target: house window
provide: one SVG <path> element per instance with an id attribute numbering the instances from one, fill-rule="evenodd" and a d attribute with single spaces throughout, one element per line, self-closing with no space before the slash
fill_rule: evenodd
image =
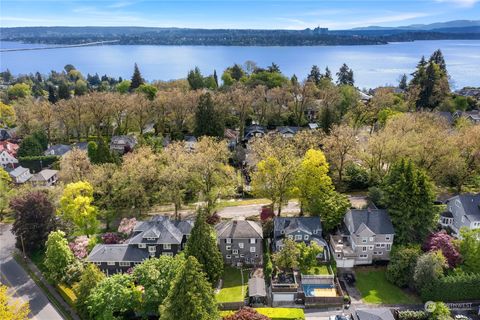
<path id="1" fill-rule="evenodd" d="M 386 250 L 389 251 L 391 250 L 391 245 L 389 244 L 386 245 Z"/>
<path id="2" fill-rule="evenodd" d="M 163 252 L 162 255 L 167 256 L 173 256 L 173 252 Z"/>
<path id="3" fill-rule="evenodd" d="M 378 242 L 375 246 L 376 248 L 380 248 L 381 246 Z"/>
<path id="4" fill-rule="evenodd" d="M 250 244 L 255 244 L 256 243 L 256 239 L 255 238 L 251 238 L 250 240 Z"/>
<path id="5" fill-rule="evenodd" d="M 231 238 L 227 238 L 226 241 L 227 244 L 231 244 Z"/>
<path id="6" fill-rule="evenodd" d="M 368 240 L 365 236 L 363 239 L 362 237 L 362 243 L 367 243 L 367 239 Z"/>
<path id="7" fill-rule="evenodd" d="M 115 264 L 115 262 L 107 262 L 107 265 L 112 266 L 116 265 Z"/>
<path id="8" fill-rule="evenodd" d="M 363 246 L 362 249 L 363 252 L 366 252 L 367 251 L 367 247 L 365 246 Z"/>
<path id="9" fill-rule="evenodd" d="M 473 228 L 477 228 L 480 227 L 480 222 L 474 222 L 473 224 Z"/>
<path id="10" fill-rule="evenodd" d="M 238 254 L 238 249 L 233 249 L 232 253 L 235 255 L 236 254 Z"/>
<path id="11" fill-rule="evenodd" d="M 369 246 L 369 250 L 373 250 L 374 247 L 373 246 Z"/>
<path id="12" fill-rule="evenodd" d="M 284 234 L 286 232 L 283 230 L 281 230 L 281 234 Z"/>
<path id="13" fill-rule="evenodd" d="M 374 237 L 370 237 L 369 241 L 372 242 L 374 241 Z"/>
<path id="14" fill-rule="evenodd" d="M 255 253 L 256 252 L 256 248 L 254 247 L 250 247 L 250 251 L 251 253 Z"/>
<path id="15" fill-rule="evenodd" d="M 383 243 L 381 244 L 380 245 L 381 248 L 385 248 L 385 244 Z"/>
<path id="16" fill-rule="evenodd" d="M 391 235 L 386 235 L 385 238 L 386 242 L 387 241 L 391 240 Z"/>
<path id="17" fill-rule="evenodd" d="M 244 247 L 244 243 L 239 243 L 238 245 L 240 249 L 243 249 Z"/>
<path id="18" fill-rule="evenodd" d="M 163 249 L 167 250 L 171 250 L 171 244 L 163 244 Z"/>
<path id="19" fill-rule="evenodd" d="M 374 251 L 374 253 L 372 254 L 377 255 L 382 255 L 382 252 L 380 251 Z"/>
<path id="20" fill-rule="evenodd" d="M 288 238 L 292 240 L 293 239 L 293 235 L 288 235 Z"/>
<path id="21" fill-rule="evenodd" d="M 318 232 L 318 230 L 316 228 L 314 231 L 313 229 L 313 234 L 317 234 Z"/>
<path id="22" fill-rule="evenodd" d="M 148 239 L 146 240 L 153 241 L 157 238 L 148 237 L 150 238 L 146 238 Z"/>
<path id="23" fill-rule="evenodd" d="M 368 255 L 362 254 L 360 255 L 360 259 L 367 259 L 368 257 Z"/>
<path id="24" fill-rule="evenodd" d="M 226 246 L 226 250 L 231 250 L 231 246 Z"/>
<path id="25" fill-rule="evenodd" d="M 119 262 L 119 266 L 122 267 L 129 267 L 130 266 L 130 262 Z"/>
<path id="26" fill-rule="evenodd" d="M 240 254 L 240 257 L 243 258 L 244 256 L 244 254 Z"/>
<path id="27" fill-rule="evenodd" d="M 337 254 L 337 258 L 341 258 L 341 254 Z"/>
<path id="28" fill-rule="evenodd" d="M 258 258 L 260 256 L 257 254 L 255 254 L 255 257 Z"/>
<path id="29" fill-rule="evenodd" d="M 304 235 L 304 240 L 308 240 L 309 238 L 309 236 L 308 235 Z"/>
<path id="30" fill-rule="evenodd" d="M 226 255 L 226 259 L 231 259 L 231 255 Z"/>
<path id="31" fill-rule="evenodd" d="M 295 240 L 297 241 L 302 240 L 302 235 L 295 235 Z"/>
<path id="32" fill-rule="evenodd" d="M 148 249 L 150 253 L 152 253 L 156 252 L 156 247 L 154 246 L 149 246 Z"/>
<path id="33" fill-rule="evenodd" d="M 101 262 L 95 262 L 95 265 L 101 265 Z"/>

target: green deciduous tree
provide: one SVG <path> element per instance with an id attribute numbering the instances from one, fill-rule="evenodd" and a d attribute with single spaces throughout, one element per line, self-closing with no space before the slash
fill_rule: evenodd
<path id="1" fill-rule="evenodd" d="M 305 242 L 301 242 L 297 244 L 299 251 L 298 261 L 299 267 L 301 272 L 307 272 L 311 268 L 317 266 L 317 256 L 325 250 L 315 242 L 311 242 L 308 246 Z"/>
<path id="2" fill-rule="evenodd" d="M 28 253 L 43 248 L 50 232 L 55 228 L 55 220 L 54 207 L 46 193 L 39 191 L 34 191 L 15 197 L 10 201 L 10 206 L 14 214 L 15 218 L 12 230 L 16 237 L 16 247 L 22 250 L 22 237 L 25 249 Z"/>
<path id="3" fill-rule="evenodd" d="M 31 89 L 29 85 L 25 83 L 18 83 L 8 88 L 7 93 L 9 101 L 10 100 L 15 100 L 29 97 L 31 94 Z"/>
<path id="4" fill-rule="evenodd" d="M 103 272 L 101 272 L 97 266 L 91 263 L 89 263 L 85 268 L 80 278 L 79 282 L 75 284 L 73 289 L 77 298 L 75 303 L 75 307 L 83 318 L 87 319 L 89 315 L 87 304 L 87 300 L 89 296 L 92 291 L 97 285 L 99 283 L 105 279 L 105 276 Z"/>
<path id="5" fill-rule="evenodd" d="M 187 80 L 189 84 L 191 89 L 194 90 L 200 89 L 205 87 L 204 78 L 200 71 L 201 70 L 197 67 L 196 67 L 192 70 L 190 70 L 187 76 Z"/>
<path id="6" fill-rule="evenodd" d="M 218 311 L 212 288 L 208 282 L 206 276 L 202 271 L 201 266 L 194 257 L 188 257 L 183 267 L 176 276 L 172 284 L 172 287 L 164 303 L 159 309 L 161 315 L 159 319 L 164 320 L 179 319 L 186 320 L 210 320 L 219 318 Z"/>
<path id="7" fill-rule="evenodd" d="M 13 125 L 15 122 L 15 111 L 13 107 L 2 102 L 0 102 L 0 126 L 4 127 L 8 127 Z"/>
<path id="8" fill-rule="evenodd" d="M 274 264 L 277 267 L 284 270 L 288 270 L 298 268 L 299 264 L 298 258 L 300 253 L 299 248 L 294 240 L 288 239 L 283 240 L 283 246 L 281 250 L 273 254 L 272 257 Z"/>
<path id="9" fill-rule="evenodd" d="M 0 283 L 0 319 L 7 320 L 25 320 L 29 319 L 30 310 L 28 302 L 20 302 L 16 299 L 7 293 L 8 287 Z"/>
<path id="10" fill-rule="evenodd" d="M 133 277 L 136 283 L 144 287 L 144 298 L 142 302 L 143 307 L 142 308 L 144 313 L 148 314 L 157 312 L 159 306 L 163 304 L 164 300 L 167 296 L 171 287 L 172 282 L 183 267 L 185 260 L 182 254 L 174 257 L 163 256 L 146 260 L 142 263 L 134 268 L 133 273 Z"/>
<path id="11" fill-rule="evenodd" d="M 462 229 L 461 232 L 461 240 L 459 240 L 458 245 L 460 253 L 463 259 L 463 262 L 460 267 L 467 273 L 471 273 L 480 274 L 480 229 L 476 229 L 472 230 Z"/>
<path id="12" fill-rule="evenodd" d="M 46 251 L 45 256 L 44 265 L 47 271 L 46 273 L 48 280 L 55 282 L 60 283 L 66 275 L 68 268 L 72 263 L 75 259 L 73 254 L 68 245 L 68 242 L 63 231 L 54 231 L 49 234 L 46 244 Z"/>
<path id="13" fill-rule="evenodd" d="M 13 197 L 14 193 L 14 191 L 12 181 L 8 173 L 2 168 L 0 168 L 0 222 L 3 221 L 4 216 L 9 206 L 9 202 L 12 197 Z"/>
<path id="14" fill-rule="evenodd" d="M 98 222 L 97 218 L 98 212 L 97 208 L 92 204 L 93 200 L 93 187 L 88 182 L 80 181 L 66 185 L 59 203 L 58 214 L 64 219 L 74 224 L 77 231 L 81 234 L 91 235 L 95 233 L 98 227 Z"/>
<path id="15" fill-rule="evenodd" d="M 448 266 L 445 258 L 440 251 L 439 251 L 422 254 L 418 259 L 415 267 L 413 276 L 414 282 L 415 287 L 420 291 L 425 287 L 431 284 L 436 280 L 443 276 L 444 271 Z"/>
<path id="16" fill-rule="evenodd" d="M 144 94 L 149 100 L 154 100 L 155 97 L 158 91 L 158 89 L 154 86 L 147 84 L 141 84 L 135 91 L 138 93 Z"/>
<path id="17" fill-rule="evenodd" d="M 395 236 L 397 243 L 404 244 L 412 242 L 422 242 L 432 229 L 436 222 L 436 212 L 433 205 L 434 198 L 433 185 L 425 173 L 419 169 L 410 161 L 401 160 L 392 167 L 384 180 L 383 187 L 384 201 L 388 209 L 395 231 Z"/>
<path id="18" fill-rule="evenodd" d="M 386 276 L 387 280 L 400 287 L 405 287 L 413 285 L 413 276 L 418 257 L 422 254 L 420 246 L 394 246 L 394 247 L 390 255 L 390 262 L 387 268 Z"/>
<path id="19" fill-rule="evenodd" d="M 213 229 L 206 221 L 206 214 L 203 212 L 199 212 L 187 243 L 185 252 L 186 256 L 191 256 L 195 257 L 202 267 L 211 285 L 215 285 L 222 275 L 223 273 L 223 259 L 216 242 L 216 237 Z"/>
<path id="20" fill-rule="evenodd" d="M 141 288 L 136 287 L 132 276 L 128 274 L 116 274 L 102 280 L 91 292 L 86 303 L 91 319 L 108 320 L 125 319 L 127 315 L 131 313 L 139 307 L 142 295 Z"/>

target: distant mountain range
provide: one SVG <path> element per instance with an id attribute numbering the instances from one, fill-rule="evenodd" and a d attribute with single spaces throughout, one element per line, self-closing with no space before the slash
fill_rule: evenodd
<path id="1" fill-rule="evenodd" d="M 454 29 L 458 28 L 465 29 L 471 28 L 475 29 L 480 27 L 480 20 L 453 20 L 455 21 L 441 22 L 429 24 L 415 24 L 406 26 L 392 27 L 371 26 L 365 27 L 354 28 L 349 30 L 357 30 L 361 31 L 372 30 L 406 30 L 413 31 L 411 30 L 420 31 L 426 31 L 450 29 Z"/>
<path id="2" fill-rule="evenodd" d="M 420 40 L 480 40 L 480 21 L 457 20 L 447 22 L 394 27 L 382 27 L 374 26 L 344 30 L 329 30 L 325 28 L 320 28 L 300 30 L 272 30 L 250 29 L 208 29 L 174 28 L 136 27 L 28 27 L 0 28 L 0 40 L 30 43 L 73 45 L 105 41 L 113 41 L 120 45 L 199 45 L 240 46 L 298 46 L 339 45 L 367 45 L 386 44 L 390 42 L 402 42 Z"/>

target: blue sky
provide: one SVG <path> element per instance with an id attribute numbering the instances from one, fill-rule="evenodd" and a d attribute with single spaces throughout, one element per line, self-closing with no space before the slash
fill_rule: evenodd
<path id="1" fill-rule="evenodd" d="M 345 29 L 372 25 L 395 26 L 422 23 L 440 22 L 459 19 L 478 20 L 480 16 L 480 0 L 371 0 L 367 1 L 345 0 L 276 1 L 272 0 L 254 1 L 223 0 L 211 1 L 199 1 L 125 0 L 36 0 L 0 0 L 0 27 L 27 26 L 140 26 L 210 28 L 301 29 L 318 26 L 328 27 L 332 29 Z"/>

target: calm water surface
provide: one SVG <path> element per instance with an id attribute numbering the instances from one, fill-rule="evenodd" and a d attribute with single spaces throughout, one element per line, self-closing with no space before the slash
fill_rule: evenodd
<path id="1" fill-rule="evenodd" d="M 266 66 L 274 62 L 279 65 L 282 71 L 289 76 L 295 74 L 301 79 L 305 78 L 314 63 L 322 69 L 327 66 L 335 73 L 344 61 L 354 70 L 356 86 L 362 87 L 374 87 L 387 84 L 397 84 L 401 73 L 409 74 L 413 72 L 417 63 L 422 55 L 429 56 L 435 49 L 441 49 L 445 56 L 453 87 L 458 88 L 466 86 L 480 86 L 480 41 L 447 40 L 445 41 L 418 41 L 375 46 L 326 46 L 304 47 L 236 47 L 214 46 L 186 46 L 112 45 L 45 50 L 4 52 L 0 53 L 0 67 L 2 71 L 8 68 L 13 74 L 23 74 L 38 71 L 45 74 L 53 70 L 60 70 L 67 64 L 72 64 L 84 74 L 91 73 L 105 74 L 117 77 L 130 78 L 134 62 L 138 63 L 143 76 L 148 80 L 168 80 L 186 77 L 187 71 L 198 65 L 204 74 L 212 73 L 215 68 L 219 76 L 226 67 L 236 63 L 243 63 L 248 60 L 256 61 L 259 66 Z M 42 45 L 0 42 L 0 48 L 38 47 Z"/>

